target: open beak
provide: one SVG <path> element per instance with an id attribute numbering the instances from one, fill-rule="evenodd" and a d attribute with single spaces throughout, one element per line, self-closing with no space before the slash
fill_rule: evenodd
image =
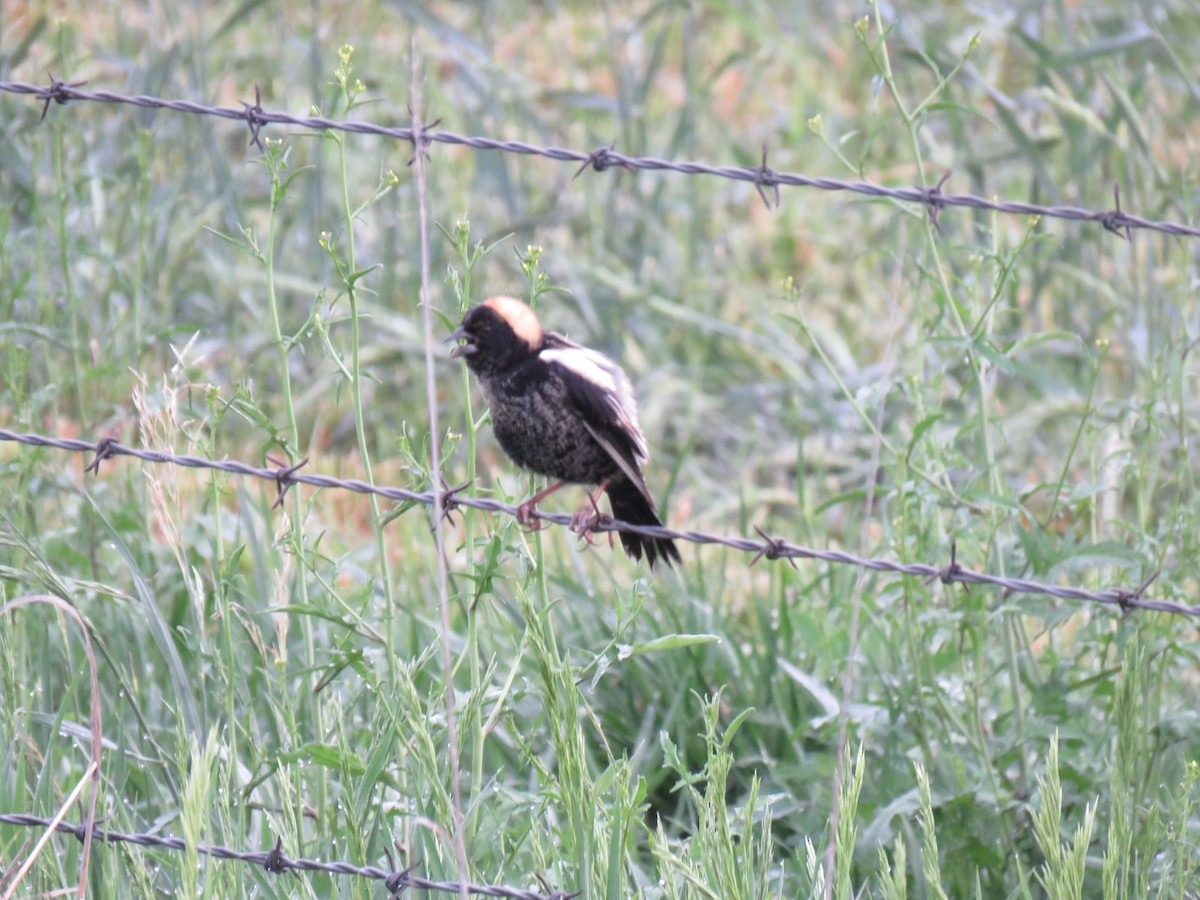
<path id="1" fill-rule="evenodd" d="M 468 356 L 476 353 L 478 349 L 476 345 L 470 342 L 468 333 L 463 327 L 459 327 L 444 339 L 443 343 L 448 343 L 457 340 L 465 340 L 468 342 L 453 348 L 448 356 L 453 359 L 463 356 Z"/>

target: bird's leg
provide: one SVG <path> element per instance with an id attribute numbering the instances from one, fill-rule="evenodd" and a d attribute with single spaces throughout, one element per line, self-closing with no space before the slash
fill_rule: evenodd
<path id="1" fill-rule="evenodd" d="M 594 493 L 588 493 L 590 506 L 584 506 L 573 517 L 569 528 L 591 545 L 595 543 L 591 536 L 596 524 L 600 521 L 602 514 L 598 506 L 598 498 L 605 490 L 613 479 L 609 478 L 600 483 Z M 610 545 L 612 540 L 612 534 L 610 533 Z"/>
<path id="2" fill-rule="evenodd" d="M 536 493 L 517 507 L 516 517 L 519 524 L 533 531 L 539 530 L 545 526 L 544 522 L 531 518 L 538 502 L 563 487 L 565 483 L 561 481 L 551 485 Z"/>

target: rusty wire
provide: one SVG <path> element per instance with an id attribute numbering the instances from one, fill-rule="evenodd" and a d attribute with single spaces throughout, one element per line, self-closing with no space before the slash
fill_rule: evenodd
<path id="1" fill-rule="evenodd" d="M 1145 229 L 1178 236 L 1200 237 L 1200 228 L 1173 222 L 1150 220 L 1121 210 L 1118 188 L 1114 188 L 1114 208 L 1100 211 L 1065 205 L 1048 206 L 1022 202 L 992 200 L 972 194 L 944 193 L 942 189 L 950 173 L 945 173 L 934 187 L 909 186 L 889 187 L 869 182 L 847 180 L 776 171 L 768 165 L 765 145 L 760 166 L 721 166 L 692 161 L 680 162 L 648 156 L 626 156 L 610 145 L 587 151 L 479 136 L 469 136 L 423 127 L 390 127 L 366 122 L 337 120 L 319 116 L 299 116 L 263 109 L 257 85 L 254 104 L 243 101 L 240 108 L 213 106 L 185 100 L 170 100 L 148 95 L 133 95 L 83 89 L 84 82 L 68 82 L 52 77 L 49 85 L 42 86 L 21 82 L 0 81 L 0 92 L 32 96 L 43 101 L 43 119 L 52 103 L 62 105 L 75 100 L 128 105 L 245 121 L 251 136 L 250 143 L 262 149 L 261 130 L 265 125 L 281 124 L 313 129 L 382 136 L 421 145 L 422 152 L 434 142 L 539 157 L 580 164 L 575 176 L 590 168 L 597 171 L 618 167 L 628 170 L 670 171 L 690 175 L 704 175 L 751 183 L 768 207 L 780 205 L 780 186 L 806 187 L 923 204 L 937 223 L 938 213 L 949 207 L 964 207 L 1010 214 L 1093 222 L 1127 240 L 1134 229 Z"/>
<path id="2" fill-rule="evenodd" d="M 240 851 L 217 845 L 200 844 L 196 849 L 199 853 L 216 859 L 241 861 L 258 865 L 271 874 L 290 872 L 322 872 L 335 875 L 351 875 L 383 881 L 391 896 L 398 897 L 408 888 L 458 894 L 463 886 L 458 882 L 429 880 L 414 874 L 415 866 L 399 870 L 387 870 L 372 866 L 357 866 L 343 862 L 332 862 L 301 858 L 292 859 L 282 852 L 282 842 L 278 841 L 273 849 L 266 851 Z M 185 850 L 187 845 L 182 839 L 147 833 L 127 833 L 94 826 L 90 831 L 84 824 L 74 825 L 32 815 L 11 813 L 0 815 L 0 823 L 24 827 L 54 827 L 57 831 L 72 834 L 82 842 L 90 834 L 93 839 L 110 844 L 129 843 L 147 847 L 172 850 Z M 466 884 L 467 893 L 479 896 L 506 898 L 510 900 L 569 900 L 579 895 L 580 891 L 568 892 L 559 890 L 542 892 L 496 885 Z"/>
<path id="3" fill-rule="evenodd" d="M 839 550 L 821 550 L 804 547 L 767 534 L 756 526 L 760 539 L 722 536 L 703 532 L 627 523 L 599 515 L 587 525 L 590 532 L 626 532 L 699 544 L 716 544 L 753 555 L 751 565 L 762 559 L 809 559 L 923 578 L 927 583 L 937 580 L 945 584 L 998 586 L 1010 594 L 1042 594 L 1065 600 L 1078 600 L 1119 607 L 1124 613 L 1136 608 L 1200 618 L 1200 603 L 1194 606 L 1142 596 L 1159 574 L 1155 572 L 1135 589 L 1117 588 L 1096 591 L 974 571 L 959 565 L 955 543 L 951 542 L 949 564 L 942 566 L 865 557 Z M 214 470 L 275 482 L 279 496 L 274 505 L 278 506 L 289 487 L 299 484 L 371 494 L 402 502 L 436 505 L 438 497 L 445 512 L 463 506 L 517 517 L 517 506 L 491 498 L 460 496 L 468 484 L 431 491 L 415 491 L 399 487 L 375 486 L 366 481 L 299 472 L 308 460 L 289 466 L 259 467 L 233 460 L 212 460 L 202 457 L 129 447 L 110 437 L 96 442 L 0 429 L 0 441 L 94 454 L 85 470 L 99 474 L 100 462 L 118 456 L 129 456 L 148 462 Z M 531 516 L 553 524 L 572 527 L 574 516 L 534 510 Z"/>

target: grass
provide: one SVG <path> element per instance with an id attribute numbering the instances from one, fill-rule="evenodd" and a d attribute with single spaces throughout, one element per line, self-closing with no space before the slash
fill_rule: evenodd
<path id="1" fill-rule="evenodd" d="M 273 487 L 222 474 L 112 460 L 93 478 L 72 455 L 3 444 L 0 475 L 12 498 L 0 513 L 0 602 L 50 594 L 80 613 L 94 648 L 104 738 L 98 805 L 106 827 L 180 835 L 187 853 L 95 845 L 85 877 L 78 844 L 57 836 L 17 880 L 38 833 L 0 825 L 1 889 L 27 895 L 85 886 L 94 896 L 382 896 L 364 879 L 309 873 L 284 877 L 196 854 L 200 842 L 381 866 L 419 864 L 421 876 L 606 897 L 1194 897 L 1200 875 L 1196 624 L 1187 619 L 959 587 L 817 563 L 759 562 L 724 547 L 686 544 L 680 572 L 650 574 L 605 545 L 582 549 L 560 528 L 529 534 L 505 518 L 466 509 L 444 526 L 450 604 L 443 624 L 431 513 L 336 491 L 293 490 L 277 510 Z M 635 383 L 654 462 L 647 476 L 672 525 L 731 535 L 768 534 L 893 559 L 944 564 L 952 539 L 965 566 L 1094 588 L 1138 585 L 1154 571 L 1153 596 L 1194 603 L 1197 553 L 1193 242 L 1142 231 L 1124 243 L 1098 226 L 946 209 L 936 222 L 907 205 L 792 189 L 769 211 L 751 185 L 664 173 L 586 172 L 541 159 L 439 146 L 429 156 L 428 222 L 421 221 L 409 150 L 373 138 L 273 130 L 262 157 L 233 122 L 86 103 L 49 109 L 8 95 L 0 156 L 0 425 L 245 460 L 310 458 L 310 470 L 421 489 L 471 480 L 475 491 L 518 500 L 539 484 L 504 460 L 463 367 L 437 357 L 438 431 L 429 430 L 419 240 L 430 237 L 432 310 L 448 331 L 467 305 L 499 292 L 532 298 L 546 324 L 619 358 Z M 756 166 L 765 142 L 774 169 L 928 187 L 953 169 L 945 190 L 1106 209 L 1119 183 L 1122 207 L 1148 217 L 1194 222 L 1197 14 L 1187 5 L 871 9 L 649 4 L 584 9 L 508 4 L 428 6 L 400 1 L 345 9 L 194 5 L 135 14 L 73 4 L 0 18 L 0 78 L 41 82 L 47 71 L 99 88 L 233 104 L 261 84 L 266 108 L 406 123 L 412 35 L 421 54 L 423 109 L 450 131 Z M 89 661 L 75 620 L 48 603 L 26 603 L 0 619 L 0 811 L 55 815 L 91 763 Z M 453 694 L 459 765 L 450 765 L 447 689 Z M 65 818 L 85 817 L 85 793 Z"/>

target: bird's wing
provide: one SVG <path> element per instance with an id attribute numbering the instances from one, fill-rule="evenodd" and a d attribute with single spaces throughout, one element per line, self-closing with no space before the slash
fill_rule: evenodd
<path id="1" fill-rule="evenodd" d="M 639 466 L 650 460 L 644 437 L 638 424 L 636 402 L 630 382 L 619 366 L 604 355 L 576 344 L 554 333 L 548 333 L 540 358 L 558 369 L 571 400 L 580 414 L 589 432 L 613 459 L 629 479 L 649 499 L 649 493 Z"/>
<path id="2" fill-rule="evenodd" d="M 653 509 L 653 500 L 640 469 L 600 430 L 595 427 L 585 419 L 584 424 L 588 431 L 593 437 L 615 461 L 622 472 L 639 491 Z"/>

